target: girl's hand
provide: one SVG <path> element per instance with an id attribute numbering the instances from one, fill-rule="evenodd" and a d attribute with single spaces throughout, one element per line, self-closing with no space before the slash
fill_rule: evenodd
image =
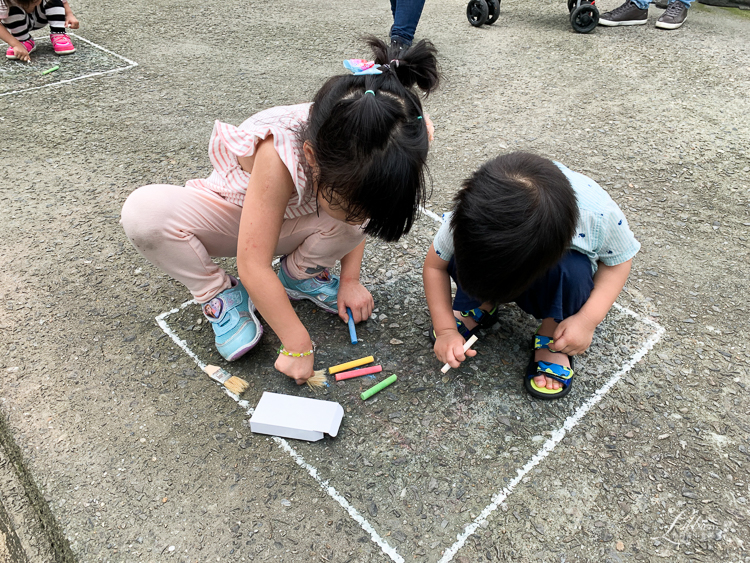
<path id="1" fill-rule="evenodd" d="M 554 341 L 550 349 L 557 352 L 562 352 L 570 356 L 580 354 L 584 352 L 590 347 L 596 325 L 584 316 L 578 313 L 562 321 L 556 328 L 552 337 Z"/>
<path id="2" fill-rule="evenodd" d="M 313 376 L 314 354 L 301 357 L 296 357 L 279 354 L 274 366 L 278 370 L 294 380 L 299 385 L 304 384 L 309 378 Z"/>
<path id="3" fill-rule="evenodd" d="M 30 57 L 29 53 L 26 48 L 22 45 L 13 47 L 14 55 L 20 60 L 26 62 L 30 62 Z"/>
<path id="4" fill-rule="evenodd" d="M 348 322 L 348 315 L 346 311 L 347 306 L 351 309 L 354 322 L 358 323 L 369 318 L 374 308 L 374 301 L 372 296 L 368 290 L 358 281 L 348 281 L 341 279 L 337 297 L 338 316 L 345 322 Z"/>
<path id="5" fill-rule="evenodd" d="M 66 28 L 77 29 L 79 28 L 79 20 L 72 14 L 74 13 L 70 13 L 66 14 L 65 22 L 65 26 Z"/>
<path id="6" fill-rule="evenodd" d="M 463 346 L 466 341 L 462 335 L 456 330 L 450 330 L 443 334 L 438 335 L 434 346 L 434 350 L 437 357 L 442 363 L 447 363 L 453 368 L 458 368 L 462 362 L 466 360 L 466 357 L 471 357 L 475 356 L 477 352 L 471 348 L 464 353 Z"/>
<path id="7" fill-rule="evenodd" d="M 432 143 L 434 139 L 434 125 L 428 114 L 425 114 L 424 117 L 425 125 L 427 129 L 429 142 Z"/>

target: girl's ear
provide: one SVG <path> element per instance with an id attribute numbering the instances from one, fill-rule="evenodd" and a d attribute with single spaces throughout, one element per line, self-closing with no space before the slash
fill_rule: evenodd
<path id="1" fill-rule="evenodd" d="M 311 169 L 314 169 L 316 166 L 316 162 L 314 150 L 309 141 L 305 141 L 303 145 L 303 151 L 307 162 Z"/>

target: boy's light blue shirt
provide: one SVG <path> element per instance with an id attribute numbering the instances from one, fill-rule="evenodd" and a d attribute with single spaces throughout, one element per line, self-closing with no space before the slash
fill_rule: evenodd
<path id="1" fill-rule="evenodd" d="M 571 170 L 556 161 L 555 163 L 570 181 L 576 195 L 579 211 L 579 217 L 574 238 L 571 242 L 570 248 L 588 256 L 592 266 L 592 274 L 597 271 L 598 261 L 610 267 L 631 260 L 639 250 L 641 245 L 635 238 L 622 211 L 605 190 L 594 181 L 586 176 Z M 447 262 L 454 256 L 453 234 L 450 225 L 450 212 L 443 215 L 443 224 L 434 237 L 433 245 L 438 256 Z"/>

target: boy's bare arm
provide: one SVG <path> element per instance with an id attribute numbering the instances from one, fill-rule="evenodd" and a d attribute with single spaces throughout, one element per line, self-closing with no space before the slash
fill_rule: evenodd
<path id="1" fill-rule="evenodd" d="M 631 269 L 632 259 L 615 266 L 607 266 L 600 263 L 597 271 L 594 276 L 594 287 L 589 298 L 579 312 L 588 319 L 596 326 L 603 321 L 625 285 Z"/>
<path id="2" fill-rule="evenodd" d="M 447 270 L 448 263 L 440 258 L 436 253 L 432 244 L 426 256 L 423 268 L 423 280 L 427 302 L 435 331 L 437 335 L 450 331 L 456 331 L 456 324 L 452 308 L 451 296 L 450 277 Z"/>
<path id="3" fill-rule="evenodd" d="M 550 348 L 573 356 L 582 353 L 590 346 L 594 331 L 606 316 L 622 290 L 627 280 L 632 264 L 632 260 L 613 266 L 607 266 L 600 263 L 594 278 L 594 287 L 588 299 L 579 312 L 574 315 L 563 320 L 557 327 L 553 336 L 554 343 Z"/>

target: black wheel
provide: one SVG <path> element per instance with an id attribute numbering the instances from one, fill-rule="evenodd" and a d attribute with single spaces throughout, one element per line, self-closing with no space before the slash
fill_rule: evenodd
<path id="1" fill-rule="evenodd" d="M 568 0 L 567 3 L 568 9 L 570 14 L 574 9 L 575 9 L 579 2 L 579 0 Z"/>
<path id="2" fill-rule="evenodd" d="M 489 10 L 486 0 L 470 0 L 467 6 L 467 17 L 472 26 L 478 27 L 482 25 L 487 21 Z"/>
<path id="3" fill-rule="evenodd" d="M 599 21 L 599 13 L 597 8 L 589 4 L 583 4 L 574 9 L 570 16 L 571 25 L 576 32 L 581 33 L 588 33 L 595 29 Z"/>
<path id="4" fill-rule="evenodd" d="M 500 0 L 486 0 L 488 7 L 488 18 L 486 22 L 487 26 L 495 23 L 499 17 L 500 7 Z"/>

